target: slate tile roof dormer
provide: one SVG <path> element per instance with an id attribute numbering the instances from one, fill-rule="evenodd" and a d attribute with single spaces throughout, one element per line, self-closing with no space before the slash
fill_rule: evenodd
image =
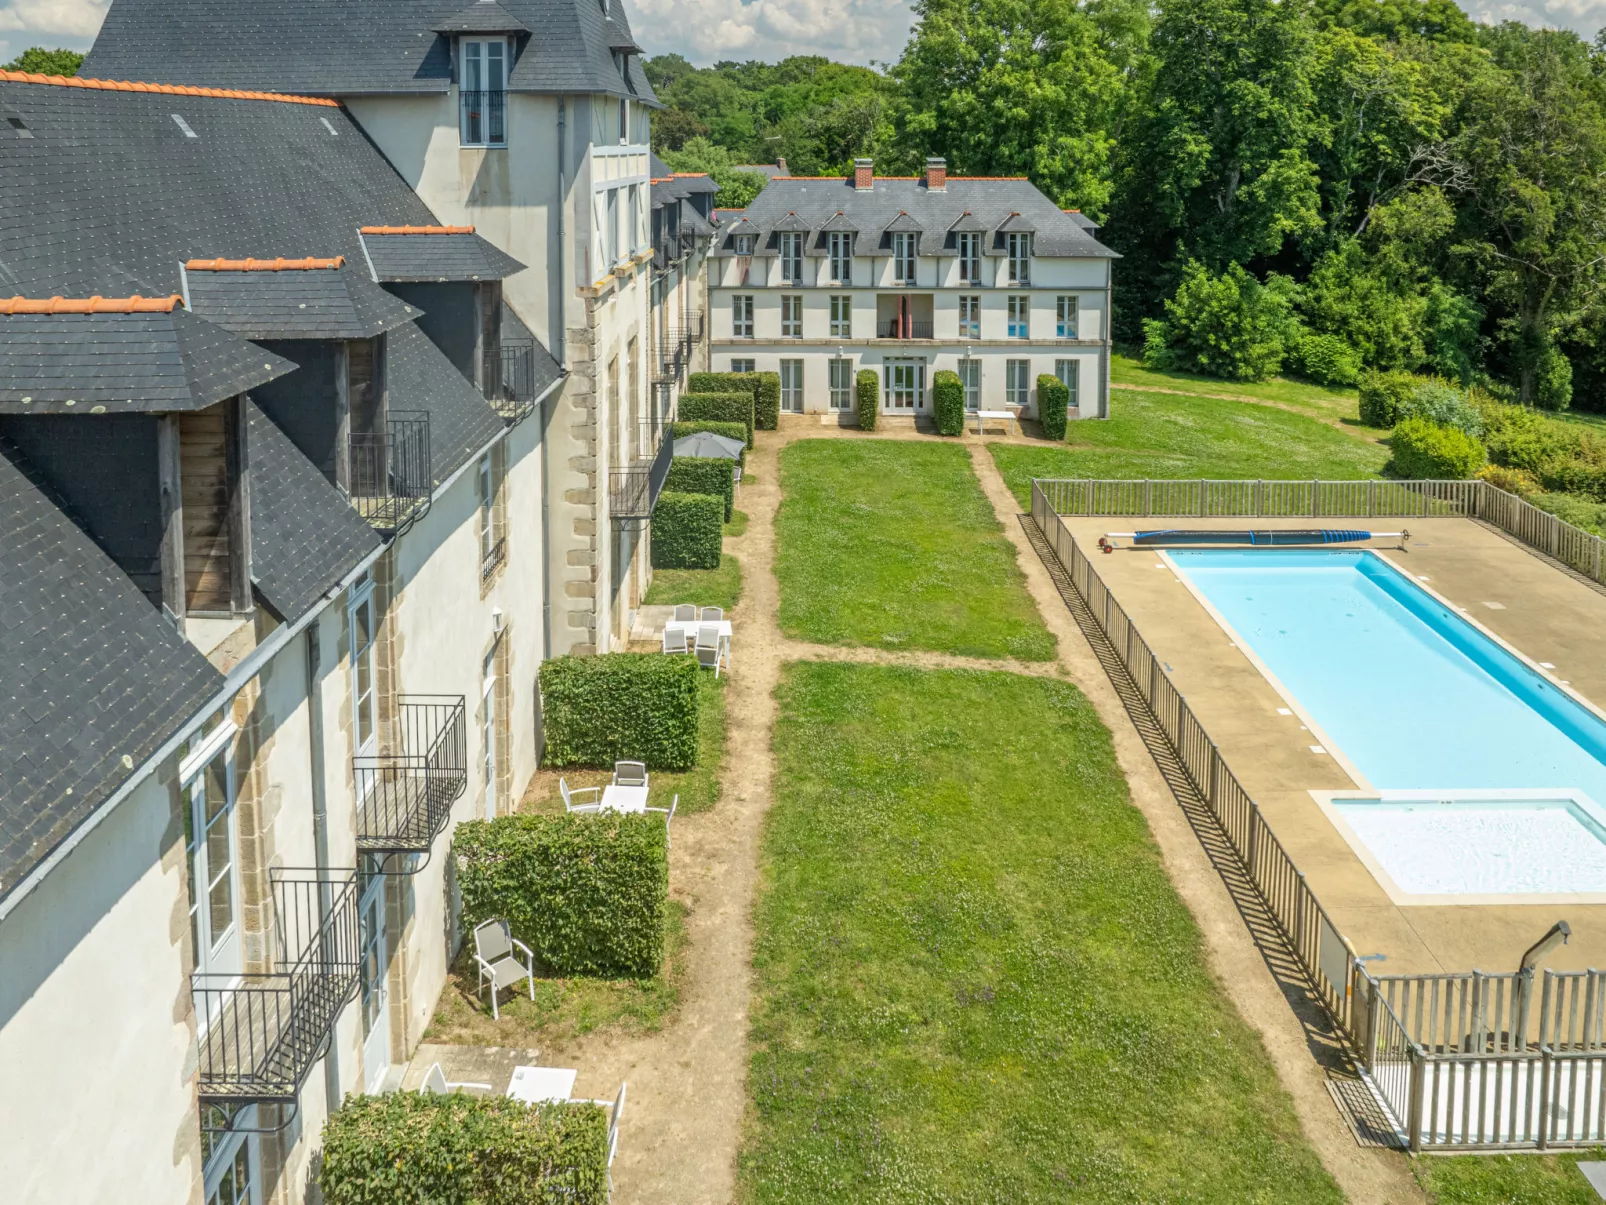
<path id="1" fill-rule="evenodd" d="M 418 311 L 379 288 L 362 273 L 351 270 L 342 256 L 327 258 L 281 259 L 191 259 L 184 264 L 181 280 L 193 312 L 245 338 L 273 340 L 343 340 L 366 339 L 411 322 Z"/>
<path id="2" fill-rule="evenodd" d="M 448 35 L 514 33 L 528 34 L 532 31 L 529 26 L 494 0 L 476 0 L 464 9 L 436 23 L 433 27 L 433 32 Z"/>
<path id="3" fill-rule="evenodd" d="M 476 234 L 474 227 L 422 226 L 364 226 L 359 232 L 372 281 L 393 283 L 502 280 L 523 270 L 526 266 Z"/>

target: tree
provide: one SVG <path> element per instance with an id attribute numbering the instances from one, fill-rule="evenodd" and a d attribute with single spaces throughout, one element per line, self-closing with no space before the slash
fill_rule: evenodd
<path id="1" fill-rule="evenodd" d="M 1290 278 L 1273 276 L 1264 286 L 1235 263 L 1219 276 L 1213 276 L 1198 261 L 1188 263 L 1175 296 L 1165 302 L 1166 318 L 1145 321 L 1144 363 L 1153 368 L 1192 371 L 1234 380 L 1255 381 L 1277 373 L 1287 350 L 1298 342 L 1301 332 L 1292 307 L 1295 289 Z"/>
<path id="2" fill-rule="evenodd" d="M 767 178 L 760 173 L 736 170 L 730 152 L 704 138 L 691 138 L 680 150 L 663 149 L 660 153 L 672 171 L 706 173 L 721 187 L 716 201 L 721 208 L 745 208 L 767 183 Z"/>
<path id="3" fill-rule="evenodd" d="M 31 47 L 16 58 L 0 66 L 0 69 L 48 75 L 77 76 L 85 56 L 81 53 L 65 49 L 49 49 L 41 47 Z"/>

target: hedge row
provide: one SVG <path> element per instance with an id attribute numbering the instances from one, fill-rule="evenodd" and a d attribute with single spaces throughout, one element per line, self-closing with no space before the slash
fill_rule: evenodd
<path id="1" fill-rule="evenodd" d="M 861 430 L 875 430 L 879 406 L 879 381 L 875 372 L 870 369 L 861 369 L 856 376 L 856 406 L 858 425 Z"/>
<path id="2" fill-rule="evenodd" d="M 531 1106 L 512 1098 L 394 1092 L 383 1096 L 353 1096 L 325 1122 L 319 1180 L 326 1205 L 385 1205 L 426 1201 L 440 1205 L 508 1205 L 560 1201 L 576 1205 L 603 1205 L 608 1199 L 608 1116 L 602 1108 L 590 1103 L 554 1103 Z"/>
<path id="3" fill-rule="evenodd" d="M 728 522 L 732 517 L 734 498 L 734 461 L 724 459 L 691 457 L 674 457 L 663 488 L 669 492 L 715 496 L 724 498 L 724 521 Z"/>
<path id="4" fill-rule="evenodd" d="M 780 377 L 778 372 L 763 371 L 750 373 L 693 373 L 688 377 L 687 392 L 699 394 L 730 393 L 751 393 L 754 400 L 754 421 L 757 429 L 777 430 L 780 396 Z"/>
<path id="5" fill-rule="evenodd" d="M 727 507 L 725 498 L 711 494 L 671 492 L 661 493 L 654 509 L 651 528 L 651 563 L 654 568 L 687 569 L 713 569 L 719 566 Z"/>
<path id="6" fill-rule="evenodd" d="M 1066 435 L 1070 394 L 1069 387 L 1052 374 L 1040 374 L 1037 379 L 1037 403 L 1039 420 L 1046 440 L 1063 441 Z"/>
<path id="7" fill-rule="evenodd" d="M 737 463 L 745 465 L 746 438 L 747 434 L 745 424 L 738 422 L 695 421 L 678 421 L 671 424 L 671 434 L 673 439 L 680 439 L 696 433 L 705 431 L 742 442 L 744 446 Z"/>
<path id="8" fill-rule="evenodd" d="M 487 919 L 507 919 L 514 936 L 529 946 L 539 964 L 561 974 L 639 978 L 657 975 L 663 963 L 668 878 L 667 827 L 659 815 L 604 812 L 595 814 L 538 815 L 525 813 L 460 823 L 454 833 L 453 846 L 465 934 Z M 696 661 L 687 657 L 664 657 L 660 659 L 692 668 L 694 690 Z"/>
<path id="9" fill-rule="evenodd" d="M 683 421 L 709 421 L 742 424 L 746 433 L 746 443 L 749 448 L 753 447 L 754 413 L 754 399 L 752 394 L 743 392 L 707 393 L 689 392 L 680 397 L 678 418 Z"/>
<path id="10" fill-rule="evenodd" d="M 962 435 L 964 418 L 964 385 L 957 373 L 949 370 L 939 370 L 932 377 L 932 402 L 937 433 L 946 436 Z"/>
<path id="11" fill-rule="evenodd" d="M 1424 418 L 1412 417 L 1403 420 L 1394 427 L 1390 441 L 1392 452 L 1392 470 L 1397 476 L 1409 479 L 1460 479 L 1473 477 L 1484 466 L 1487 456 L 1485 446 L 1474 437 L 1454 427 L 1436 424 Z"/>
<path id="12" fill-rule="evenodd" d="M 679 771 L 693 767 L 697 757 L 699 720 L 696 663 L 681 658 L 642 653 L 622 653 L 599 656 L 564 656 L 545 660 L 539 669 L 544 740 L 543 765 L 609 767 L 621 759 L 642 760 L 651 768 Z"/>
<path id="13" fill-rule="evenodd" d="M 755 422 L 758 429 L 773 430 L 778 429 L 781 384 L 779 372 L 762 371 L 756 374 L 759 378 L 759 386 L 755 396 Z"/>

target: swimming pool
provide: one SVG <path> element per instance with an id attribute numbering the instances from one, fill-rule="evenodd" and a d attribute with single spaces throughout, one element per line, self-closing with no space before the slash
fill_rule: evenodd
<path id="1" fill-rule="evenodd" d="M 1334 755 L 1364 792 L 1436 791 L 1453 800 L 1457 791 L 1581 794 L 1589 801 L 1606 801 L 1606 725 L 1595 713 L 1371 551 L 1265 550 L 1170 551 L 1169 561 L 1303 718 L 1323 750 Z M 1575 808 L 1512 803 L 1497 815 L 1486 798 L 1449 804 L 1464 811 L 1453 823 L 1446 814 L 1393 810 L 1356 811 L 1355 831 L 1383 864 L 1422 866 L 1420 856 L 1442 862 L 1446 882 L 1463 873 L 1478 877 L 1476 856 L 1468 863 L 1466 850 L 1487 849 L 1488 863 L 1509 862 L 1496 892 L 1560 891 L 1544 861 L 1566 861 L 1565 846 L 1586 837 L 1606 855 L 1606 832 L 1591 813 L 1584 823 Z M 1460 851 L 1462 870 L 1449 868 L 1452 848 Z M 1603 882 L 1574 890 L 1606 890 Z M 1417 851 L 1399 860 L 1402 847 Z"/>

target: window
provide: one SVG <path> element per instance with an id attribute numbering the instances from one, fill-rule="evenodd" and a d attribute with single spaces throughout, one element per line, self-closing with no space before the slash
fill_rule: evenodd
<path id="1" fill-rule="evenodd" d="M 803 251 L 804 235 L 800 232 L 782 232 L 779 237 L 781 273 L 781 279 L 787 283 L 800 285 L 803 281 Z"/>
<path id="2" fill-rule="evenodd" d="M 916 259 L 917 235 L 913 232 L 896 232 L 893 236 L 893 263 L 894 279 L 900 283 L 916 283 Z"/>
<path id="3" fill-rule="evenodd" d="M 482 581 L 488 578 L 505 559 L 505 543 L 504 520 L 500 506 L 502 477 L 498 448 L 486 454 L 478 464 L 479 506 L 479 525 Z"/>
<path id="4" fill-rule="evenodd" d="M 852 295 L 832 295 L 830 299 L 830 323 L 829 332 L 831 337 L 844 338 L 852 338 Z"/>
<path id="5" fill-rule="evenodd" d="M 830 390 L 830 405 L 832 410 L 841 411 L 854 409 L 854 376 L 852 360 L 847 358 L 832 358 L 829 362 Z"/>
<path id="6" fill-rule="evenodd" d="M 480 40 L 464 39 L 461 43 L 461 59 L 459 75 L 460 97 L 460 141 L 463 146 L 506 146 L 506 42 L 501 39 Z"/>
<path id="7" fill-rule="evenodd" d="M 756 235 L 750 234 L 738 234 L 733 237 L 735 254 L 742 256 L 750 256 L 754 253 L 756 244 Z"/>
<path id="8" fill-rule="evenodd" d="M 1058 359 L 1056 363 L 1055 374 L 1058 380 L 1067 387 L 1069 393 L 1068 406 L 1074 410 L 1078 405 L 1079 361 L 1075 359 Z"/>
<path id="9" fill-rule="evenodd" d="M 733 373 L 751 373 L 755 371 L 756 360 L 749 358 L 732 358 L 730 362 L 730 371 Z"/>
<path id="10" fill-rule="evenodd" d="M 358 755 L 372 754 L 375 746 L 377 727 L 375 644 L 377 629 L 371 577 L 365 574 L 352 588 L 352 600 L 350 604 L 351 656 L 354 743 Z"/>
<path id="11" fill-rule="evenodd" d="M 620 98 L 618 108 L 618 142 L 622 145 L 627 144 L 629 140 L 629 103 L 627 99 Z"/>
<path id="12" fill-rule="evenodd" d="M 1025 359 L 1011 359 L 1006 361 L 1006 403 L 1012 407 L 1026 407 L 1030 402 L 1030 361 Z"/>
<path id="13" fill-rule="evenodd" d="M 981 338 L 980 307 L 981 297 L 976 295 L 961 295 L 959 299 L 959 326 L 958 337 L 962 338 L 977 339 Z"/>
<path id="14" fill-rule="evenodd" d="M 482 780 L 485 786 L 484 805 L 485 819 L 494 819 L 497 814 L 497 727 L 496 704 L 496 652 L 494 648 L 483 661 L 482 690 Z"/>
<path id="15" fill-rule="evenodd" d="M 734 295 L 732 299 L 732 319 L 733 325 L 732 336 L 736 338 L 754 338 L 754 299 L 752 295 Z"/>
<path id="16" fill-rule="evenodd" d="M 206 1205 L 258 1205 L 258 1175 L 257 1142 L 255 1138 L 243 1133 L 220 1134 L 203 1132 L 203 1150 L 205 1154 L 204 1184 Z M 214 1117 L 211 1124 L 221 1124 L 221 1119 Z"/>
<path id="17" fill-rule="evenodd" d="M 629 252 L 633 254 L 641 250 L 640 213 L 640 184 L 629 185 L 628 198 L 628 222 L 627 233 Z"/>
<path id="18" fill-rule="evenodd" d="M 980 407 L 981 360 L 973 358 L 959 360 L 958 367 L 958 374 L 964 387 L 965 408 L 970 411 L 977 411 Z"/>
<path id="19" fill-rule="evenodd" d="M 1031 236 L 1030 232 L 1009 232 L 1007 236 L 1008 262 L 1008 282 L 1012 284 L 1030 284 Z"/>
<path id="20" fill-rule="evenodd" d="M 1009 338 L 1025 339 L 1029 338 L 1030 295 L 1011 295 L 1008 299 L 1008 334 Z"/>
<path id="21" fill-rule="evenodd" d="M 981 284 L 981 237 L 979 232 L 962 232 L 957 235 L 956 241 L 958 253 L 960 282 L 968 284 Z"/>
<path id="22" fill-rule="evenodd" d="M 831 279 L 836 283 L 846 285 L 852 282 L 852 259 L 853 237 L 852 232 L 831 232 L 828 239 Z"/>
<path id="23" fill-rule="evenodd" d="M 619 189 L 615 188 L 606 192 L 605 220 L 604 225 L 606 262 L 610 266 L 617 263 L 620 257 L 619 208 L 618 200 Z"/>
<path id="24" fill-rule="evenodd" d="M 801 338 L 803 334 L 803 296 L 798 294 L 783 294 L 781 298 L 781 335 L 785 338 Z"/>
<path id="25" fill-rule="evenodd" d="M 225 745 L 195 771 L 194 776 L 184 786 L 187 808 L 185 820 L 186 849 L 189 868 L 189 914 L 196 970 L 204 974 L 231 975 L 240 972 L 240 942 L 237 922 L 238 882 L 236 861 L 235 790 L 232 749 L 233 724 L 229 722 Z M 214 994 L 204 993 L 209 1002 Z"/>
<path id="26" fill-rule="evenodd" d="M 1056 328 L 1057 337 L 1063 339 L 1078 339 L 1078 298 L 1073 295 L 1060 295 L 1056 302 L 1057 321 Z"/>
<path id="27" fill-rule="evenodd" d="M 800 359 L 781 359 L 780 364 L 781 392 L 781 410 L 792 413 L 803 413 L 804 361 Z"/>

